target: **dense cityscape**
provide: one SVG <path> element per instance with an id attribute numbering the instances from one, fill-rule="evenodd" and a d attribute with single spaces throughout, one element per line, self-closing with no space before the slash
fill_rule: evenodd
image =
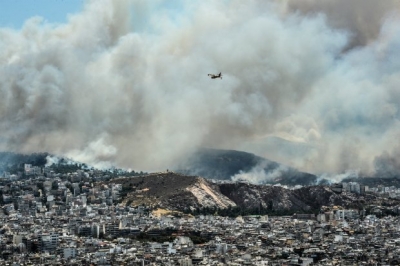
<path id="1" fill-rule="evenodd" d="M 116 169 L 104 171 L 67 165 L 60 167 L 39 167 L 24 163 L 24 170 L 15 174 L 3 173 L 0 185 L 2 211 L 0 221 L 1 265 L 209 265 L 397 265 L 400 261 L 399 252 L 400 248 L 399 206 L 392 208 L 391 215 L 383 215 L 381 206 L 367 210 L 345 209 L 340 206 L 325 206 L 317 213 L 297 213 L 287 216 L 252 215 L 229 217 L 212 214 L 191 215 L 176 211 L 170 211 L 143 205 L 134 206 L 121 200 L 123 186 L 112 181 L 126 175 L 136 178 L 140 173 L 126 173 Z M 328 188 L 339 193 L 374 194 L 385 199 L 399 196 L 398 189 L 390 187 L 369 188 L 353 182 L 334 184 Z"/>

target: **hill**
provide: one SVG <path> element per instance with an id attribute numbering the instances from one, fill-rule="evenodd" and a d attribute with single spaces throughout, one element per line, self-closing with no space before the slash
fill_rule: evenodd
<path id="1" fill-rule="evenodd" d="M 211 179 L 224 180 L 244 180 L 253 181 L 258 184 L 275 184 L 279 183 L 283 185 L 312 185 L 317 183 L 317 176 L 307 173 L 301 172 L 295 169 L 247 152 L 231 150 L 205 149 L 201 149 L 189 157 L 186 161 L 178 165 L 176 172 L 188 175 L 196 175 Z M 255 180 L 250 180 L 247 178 L 255 178 Z"/>
<path id="2" fill-rule="evenodd" d="M 221 193 L 220 193 L 218 185 L 209 182 L 203 178 L 192 176 L 185 176 L 177 173 L 169 172 L 164 173 L 156 173 L 138 177 L 134 177 L 113 179 L 112 183 L 122 184 L 122 202 L 128 205 L 140 205 L 144 204 L 150 206 L 166 209 L 175 210 L 186 210 L 206 207 L 207 208 L 225 208 L 237 205 Z"/>
<path id="3" fill-rule="evenodd" d="M 331 206 L 338 205 L 347 208 L 362 208 L 369 204 L 382 205 L 380 198 L 370 194 L 366 195 L 358 195 L 351 193 L 344 193 L 338 194 L 334 192 L 327 186 L 312 186 L 295 189 L 287 189 L 280 186 L 260 185 L 255 185 L 242 182 L 216 183 L 200 177 L 183 175 L 171 172 L 166 172 L 137 177 L 120 178 L 109 181 L 109 182 L 122 184 L 122 202 L 126 205 L 138 206 L 143 204 L 156 208 L 195 213 L 200 210 L 239 210 L 245 213 L 270 213 L 289 214 L 297 212 L 316 213 L 324 206 Z M 389 206 L 399 204 L 400 200 L 386 199 L 385 204 Z"/>

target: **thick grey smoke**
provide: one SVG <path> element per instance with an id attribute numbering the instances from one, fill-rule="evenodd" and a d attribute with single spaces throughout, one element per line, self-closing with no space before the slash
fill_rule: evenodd
<path id="1" fill-rule="evenodd" d="M 299 12 L 303 15 L 314 15 L 320 13 L 326 15 L 329 25 L 336 28 L 346 30 L 348 33 L 350 40 L 348 46 L 345 48 L 351 48 L 359 46 L 363 46 L 374 41 L 379 36 L 382 25 L 385 23 L 386 19 L 392 16 L 398 16 L 400 11 L 400 0 L 391 0 L 379 1 L 379 3 L 375 0 L 295 0 L 283 0 L 284 4 L 284 12 L 292 13 L 293 12 Z"/>
<path id="2" fill-rule="evenodd" d="M 375 158 L 374 163 L 377 175 L 383 177 L 391 177 L 395 176 L 400 177 L 400 150 L 398 145 L 394 148 L 392 152 L 385 152 L 381 155 Z"/>
<path id="3" fill-rule="evenodd" d="M 386 1 L 374 2 L 379 18 L 361 23 L 364 28 L 351 21 L 352 13 L 336 14 L 334 10 L 319 8 L 316 13 L 305 4 L 300 6 L 294 2 L 221 0 L 189 1 L 93 0 L 87 2 L 83 11 L 69 17 L 68 23 L 61 25 L 49 25 L 39 18 L 29 19 L 20 30 L 0 28 L 0 124 L 2 149 L 26 152 L 46 151 L 67 156 L 91 164 L 106 165 L 111 163 L 121 167 L 150 170 L 169 168 L 200 146 L 246 150 L 313 173 L 354 171 L 373 173 L 375 157 L 385 160 L 393 154 L 393 143 L 397 142 L 400 129 L 399 117 L 400 85 L 400 22 L 385 10 L 389 9 Z M 223 72 L 223 80 L 211 80 L 206 74 Z M 360 36 L 357 49 L 346 49 L 355 42 L 351 35 Z M 343 26 L 331 22 L 336 15 L 343 17 Z M 371 35 L 366 34 L 370 28 L 375 29 Z"/>

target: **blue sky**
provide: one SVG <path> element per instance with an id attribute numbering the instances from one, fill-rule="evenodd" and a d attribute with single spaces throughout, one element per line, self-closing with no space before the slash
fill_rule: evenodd
<path id="1" fill-rule="evenodd" d="M 26 20 L 34 16 L 40 16 L 50 23 L 63 23 L 67 21 L 67 15 L 79 12 L 82 8 L 85 0 L 0 0 L 0 27 L 20 28 Z"/>

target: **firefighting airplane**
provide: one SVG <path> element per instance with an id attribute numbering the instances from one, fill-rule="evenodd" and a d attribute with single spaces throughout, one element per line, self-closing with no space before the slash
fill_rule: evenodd
<path id="1" fill-rule="evenodd" d="M 214 74 L 209 74 L 207 75 L 211 77 L 211 79 L 215 79 L 218 78 L 222 79 L 222 76 L 221 71 L 218 75 Z"/>

